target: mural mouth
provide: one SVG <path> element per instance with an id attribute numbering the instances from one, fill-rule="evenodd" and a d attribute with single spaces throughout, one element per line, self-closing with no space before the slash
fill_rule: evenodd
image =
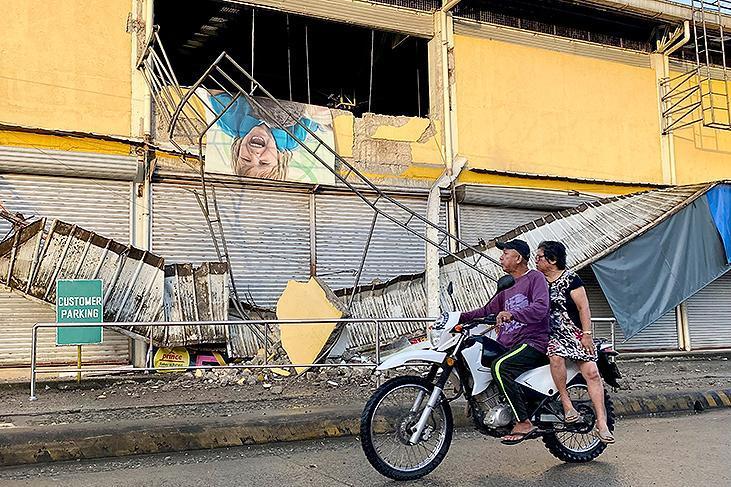
<path id="1" fill-rule="evenodd" d="M 266 146 L 266 142 L 264 138 L 260 136 L 252 136 L 250 140 L 249 141 L 249 145 L 254 148 L 259 149 L 264 149 Z"/>

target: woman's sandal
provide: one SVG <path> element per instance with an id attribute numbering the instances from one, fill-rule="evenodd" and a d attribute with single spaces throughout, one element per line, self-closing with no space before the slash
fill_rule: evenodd
<path id="1" fill-rule="evenodd" d="M 615 443 L 615 439 L 612 433 L 608 430 L 607 430 L 603 432 L 596 428 L 595 427 L 594 434 L 594 435 L 602 442 L 606 444 L 611 444 Z"/>
<path id="2" fill-rule="evenodd" d="M 572 408 L 566 414 L 565 412 L 564 422 L 567 423 L 574 423 L 580 420 L 581 416 L 576 410 Z"/>

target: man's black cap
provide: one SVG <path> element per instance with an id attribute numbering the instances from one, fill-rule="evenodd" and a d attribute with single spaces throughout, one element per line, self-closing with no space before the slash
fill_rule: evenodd
<path id="1" fill-rule="evenodd" d="M 507 242 L 497 242 L 496 247 L 501 250 L 508 249 L 512 249 L 516 251 L 527 261 L 530 259 L 530 248 L 528 244 L 524 241 L 519 239 L 515 239 Z"/>

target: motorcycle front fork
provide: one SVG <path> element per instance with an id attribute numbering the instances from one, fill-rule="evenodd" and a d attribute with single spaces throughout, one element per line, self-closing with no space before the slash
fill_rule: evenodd
<path id="1" fill-rule="evenodd" d="M 452 371 L 452 367 L 447 365 L 442 365 L 442 373 L 438 376 L 433 390 L 430 395 L 426 405 L 421 413 L 418 421 L 411 429 L 412 434 L 409 439 L 410 444 L 415 445 L 422 436 L 425 428 L 433 410 L 440 402 L 445 385 Z M 420 391 L 410 411 L 412 413 L 418 412 L 426 395 L 426 391 Z M 428 375 L 426 380 L 432 381 L 438 372 L 439 366 L 435 366 Z"/>

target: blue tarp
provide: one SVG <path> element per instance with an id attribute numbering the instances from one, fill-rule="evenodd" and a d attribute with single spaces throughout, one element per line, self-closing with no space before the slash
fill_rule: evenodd
<path id="1" fill-rule="evenodd" d="M 723 242 L 726 255 L 727 263 L 731 263 L 731 185 L 725 184 L 720 184 L 711 189 L 706 195 L 713 220 Z"/>
<path id="2" fill-rule="evenodd" d="M 700 197 L 690 205 L 646 233 L 629 242 L 592 265 L 593 269 L 617 320 L 628 340 L 731 268 L 727 259 L 728 247 L 719 234 L 706 197 Z M 728 196 L 723 190 L 713 197 L 720 216 L 725 210 L 719 209 L 729 204 Z"/>

